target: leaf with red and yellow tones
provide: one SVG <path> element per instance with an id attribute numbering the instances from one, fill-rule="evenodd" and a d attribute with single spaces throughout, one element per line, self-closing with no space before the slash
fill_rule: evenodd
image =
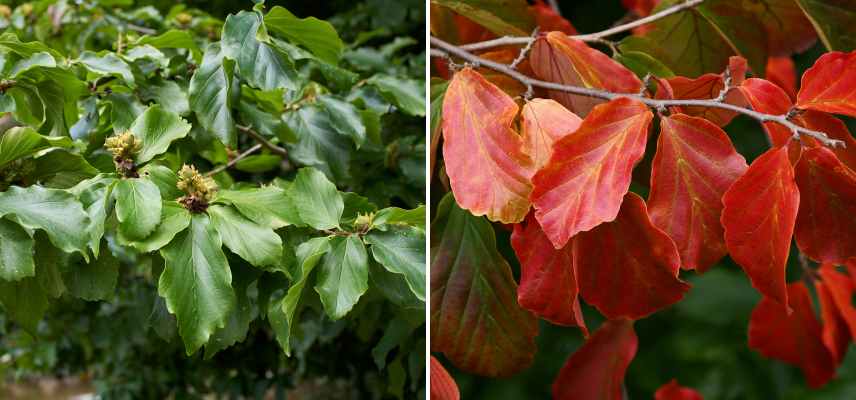
<path id="1" fill-rule="evenodd" d="M 681 300 L 690 286 L 679 279 L 680 257 L 674 243 L 665 232 L 654 226 L 649 218 L 644 201 L 635 193 L 627 193 L 618 216 L 614 221 L 602 224 L 588 232 L 583 232 L 572 239 L 574 260 L 581 294 L 588 304 L 592 305 L 608 318 L 620 318 L 639 319 Z"/>
<path id="2" fill-rule="evenodd" d="M 529 6 L 529 11 L 534 16 L 535 22 L 541 32 L 559 31 L 568 35 L 573 35 L 577 34 L 577 31 L 568 20 L 559 15 L 554 9 L 542 0 L 536 0 L 532 6 Z"/>
<path id="3" fill-rule="evenodd" d="M 751 78 L 745 80 L 739 88 L 753 110 L 763 113 L 775 115 L 783 115 L 789 112 L 792 106 L 792 102 L 786 92 L 778 86 L 769 81 L 756 78 Z M 792 132 L 787 128 L 775 122 L 765 122 L 763 125 L 774 147 L 778 147 L 787 143 L 792 138 Z"/>
<path id="4" fill-rule="evenodd" d="M 655 400 L 703 400 L 702 395 L 693 389 L 685 387 L 679 385 L 676 379 L 672 379 L 670 382 L 658 388 L 655 394 Z"/>
<path id="5" fill-rule="evenodd" d="M 822 329 L 814 314 L 808 289 L 800 281 L 787 285 L 790 309 L 794 310 L 789 314 L 788 308 L 768 297 L 763 297 L 751 314 L 749 326 L 749 347 L 758 351 L 765 357 L 777 359 L 801 368 L 809 385 L 814 388 L 821 387 L 835 376 L 835 364 L 832 356 L 822 341 Z"/>
<path id="6" fill-rule="evenodd" d="M 846 322 L 837 306 L 827 285 L 821 279 L 815 279 L 814 282 L 820 305 L 822 325 L 822 340 L 827 349 L 830 353 L 837 366 L 844 360 L 851 339 L 851 335 Z"/>
<path id="7" fill-rule="evenodd" d="M 556 248 L 563 248 L 570 238 L 580 232 L 589 230 L 604 222 L 613 220 L 618 213 L 624 194 L 628 191 L 633 167 L 644 155 L 648 129 L 653 115 L 643 103 L 626 98 L 620 98 L 595 107 L 573 134 L 566 136 L 554 144 L 550 161 L 534 175 L 531 199 L 536 211 L 536 216 L 544 231 Z"/>
<path id="8" fill-rule="evenodd" d="M 837 271 L 832 264 L 822 264 L 818 271 L 821 280 L 826 286 L 832 298 L 839 313 L 845 322 L 849 331 L 851 339 L 856 339 L 856 309 L 851 301 L 856 290 L 856 286 L 850 276 Z"/>
<path id="9" fill-rule="evenodd" d="M 431 400 L 459 400 L 460 398 L 459 390 L 456 383 L 441 363 L 432 356 L 430 358 L 430 382 Z"/>
<path id="10" fill-rule="evenodd" d="M 560 139 L 576 131 L 582 123 L 582 119 L 554 100 L 548 99 L 535 99 L 525 104 L 522 111 L 522 134 L 526 151 L 532 159 L 536 171 L 542 168 L 550 159 L 553 144 Z"/>
<path id="11" fill-rule="evenodd" d="M 627 10 L 631 11 L 640 17 L 644 17 L 650 14 L 653 9 L 659 2 L 659 0 L 622 0 L 621 3 Z"/>
<path id="12" fill-rule="evenodd" d="M 679 77 L 667 78 L 671 91 L 672 98 L 679 99 L 716 99 L 725 86 L 725 78 L 723 74 L 708 73 L 696 78 Z M 687 107 L 681 107 L 681 112 L 694 116 L 702 117 L 720 126 L 726 126 L 738 113 L 718 108 L 704 107 Z M 738 56 L 734 56 L 729 59 L 728 69 L 731 76 L 731 84 L 735 86 L 739 85 L 744 81 L 747 68 L 746 60 Z M 748 106 L 746 100 L 738 90 L 732 90 L 726 95 L 725 102 L 742 107 Z"/>
<path id="13" fill-rule="evenodd" d="M 532 188 L 530 181 L 533 171 L 531 158 L 525 153 L 523 139 L 511 127 L 519 107 L 508 95 L 468 67 L 455 74 L 444 96 L 442 115 L 443 142 L 443 152 L 446 170 L 455 197 L 459 205 L 477 216 L 486 215 L 489 219 L 506 223 L 520 222 L 526 215 L 530 207 L 528 197 Z"/>
<path id="14" fill-rule="evenodd" d="M 430 298 L 431 350 L 441 352 L 457 367 L 468 372 L 491 377 L 509 376 L 530 367 L 536 351 L 535 337 L 538 329 L 537 320 L 533 315 L 519 306 L 516 299 L 517 286 L 508 263 L 497 250 L 493 226 L 484 218 L 474 216 L 456 205 L 451 195 L 446 195 L 437 207 L 436 217 L 431 225 L 431 259 L 430 273 L 431 293 Z"/>
<path id="15" fill-rule="evenodd" d="M 770 56 L 778 56 L 789 55 L 793 53 L 800 53 L 810 48 L 817 41 L 817 35 L 814 28 L 795 0 L 754 0 L 738 2 L 726 0 L 719 0 L 738 4 L 745 10 L 756 16 L 764 28 L 767 50 Z"/>
<path id="16" fill-rule="evenodd" d="M 633 72 L 605 54 L 590 47 L 584 42 L 570 38 L 562 32 L 551 32 L 538 38 L 533 46 L 530 58 L 530 64 L 536 76 L 542 80 L 569 85 L 606 90 L 617 93 L 637 93 L 643 84 Z M 580 116 L 586 116 L 594 105 L 604 102 L 604 100 L 557 91 L 548 91 L 549 95 Z"/>
<path id="17" fill-rule="evenodd" d="M 721 219 L 725 234 L 726 246 L 731 256 L 745 271 L 754 287 L 764 295 L 783 305 L 788 305 L 785 277 L 785 270 L 800 199 L 800 195 L 794 180 L 794 172 L 789 160 L 786 146 L 770 149 L 752 162 L 745 174 L 736 180 L 724 195 L 722 201 L 724 206 Z"/>
<path id="18" fill-rule="evenodd" d="M 727 253 L 720 218 L 722 210 L 722 196 L 735 180 L 747 170 L 746 161 L 735 149 L 729 138 L 723 130 L 707 120 L 682 114 L 676 115 L 661 118 L 661 130 L 652 168 L 651 189 L 648 201 L 649 215 L 654 225 L 663 230 L 673 239 L 681 256 L 681 266 L 686 269 L 696 269 L 702 274 Z"/>
<path id="19" fill-rule="evenodd" d="M 566 362 L 553 384 L 553 400 L 573 400 L 588 399 L 611 400 L 622 400 L 623 396 L 622 385 L 627 368 L 635 356 L 638 346 L 638 340 L 633 327 L 633 321 L 624 319 L 605 321 L 595 332 Z"/>
<path id="20" fill-rule="evenodd" d="M 792 59 L 788 56 L 782 56 L 780 57 L 772 57 L 768 58 L 766 70 L 766 79 L 783 89 L 787 93 L 791 100 L 796 100 L 796 73 L 795 66 Z"/>
<path id="21" fill-rule="evenodd" d="M 795 168 L 795 176 L 797 185 L 801 194 L 801 202 L 797 216 L 795 235 L 797 245 L 803 254 L 821 263 L 844 264 L 850 257 L 856 257 L 856 174 L 842 163 L 833 152 L 824 147 L 805 149 Z"/>
<path id="22" fill-rule="evenodd" d="M 844 147 L 838 147 L 831 149 L 842 163 L 849 167 L 852 171 L 856 171 L 856 141 L 849 131 L 846 124 L 838 118 L 833 115 L 823 112 L 812 110 L 806 110 L 796 115 L 792 120 L 796 123 L 807 128 L 825 133 L 829 138 L 840 140 L 846 143 Z M 803 136 L 800 141 L 805 145 L 818 146 L 822 146 L 822 144 L 818 143 L 812 138 Z"/>
<path id="23" fill-rule="evenodd" d="M 798 92 L 796 106 L 802 109 L 809 109 L 856 117 L 856 51 L 848 53 L 838 52 L 829 52 L 817 59 L 814 65 L 803 73 L 799 94 Z"/>
<path id="24" fill-rule="evenodd" d="M 578 297 L 579 290 L 573 261 L 572 246 L 569 245 L 558 251 L 544 234 L 531 213 L 524 223 L 517 224 L 511 236 L 511 244 L 520 263 L 521 269 L 521 276 L 517 294 L 518 304 L 542 318 L 559 325 L 580 327 L 585 335 L 588 336 Z"/>
<path id="25" fill-rule="evenodd" d="M 475 70 L 488 81 L 501 89 L 507 94 L 512 97 L 517 97 L 522 95 L 527 91 L 527 87 L 517 80 L 503 73 L 498 72 L 489 68 L 483 67 Z M 503 64 L 510 64 L 517 58 L 519 51 L 510 49 L 501 49 L 499 50 L 480 53 L 478 57 Z M 528 61 L 524 60 L 517 66 L 517 70 L 526 75 L 531 75 L 531 69 L 529 66 Z"/>

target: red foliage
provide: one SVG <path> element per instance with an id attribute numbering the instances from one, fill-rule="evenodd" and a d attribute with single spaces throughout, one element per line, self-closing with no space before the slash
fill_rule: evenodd
<path id="1" fill-rule="evenodd" d="M 703 400 L 703 397 L 696 390 L 689 388 L 680 386 L 674 378 L 673 380 L 659 388 L 655 393 L 655 400 Z"/>

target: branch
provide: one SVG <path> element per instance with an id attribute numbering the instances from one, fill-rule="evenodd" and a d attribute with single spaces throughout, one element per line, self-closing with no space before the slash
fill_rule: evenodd
<path id="1" fill-rule="evenodd" d="M 216 168 L 206 173 L 205 176 L 210 177 L 215 175 L 225 170 L 234 166 L 241 160 L 247 157 L 262 148 L 262 144 L 256 144 L 250 148 L 233 159 L 226 164 Z"/>
<path id="2" fill-rule="evenodd" d="M 557 0 L 547 0 L 548 5 L 552 8 L 553 8 L 557 15 L 561 15 L 561 11 Z"/>
<path id="3" fill-rule="evenodd" d="M 247 134 L 262 145 L 274 153 L 284 157 L 288 157 L 288 152 L 287 150 L 272 143 L 265 138 L 260 134 L 254 130 L 249 126 L 236 125 L 237 129 Z"/>
<path id="4" fill-rule="evenodd" d="M 789 129 L 797 140 L 803 135 L 812 137 L 829 147 L 844 147 L 844 142 L 829 138 L 825 133 L 805 128 L 790 121 L 788 114 L 778 115 L 761 113 L 754 110 L 722 102 L 719 98 L 707 100 L 697 99 L 654 99 L 631 93 L 618 93 L 602 90 L 570 85 L 566 85 L 534 79 L 515 70 L 506 65 L 482 58 L 467 51 L 460 47 L 455 46 L 432 36 L 430 40 L 431 46 L 437 48 L 432 50 L 431 55 L 447 57 L 451 55 L 468 61 L 477 66 L 485 67 L 509 76 L 519 81 L 528 88 L 536 87 L 589 97 L 610 100 L 621 97 L 626 97 L 639 101 L 656 110 L 661 110 L 674 106 L 691 106 L 717 108 L 728 110 L 748 116 L 760 122 L 775 122 Z"/>
<path id="5" fill-rule="evenodd" d="M 586 34 L 568 36 L 571 38 L 587 42 L 598 42 L 605 37 L 630 30 L 643 25 L 651 23 L 671 15 L 694 7 L 706 0 L 689 0 L 667 8 L 649 16 L 642 18 L 598 32 Z M 500 46 L 513 45 L 526 45 L 535 39 L 526 37 L 505 36 L 496 39 L 462 45 L 460 48 L 468 51 L 481 50 Z"/>

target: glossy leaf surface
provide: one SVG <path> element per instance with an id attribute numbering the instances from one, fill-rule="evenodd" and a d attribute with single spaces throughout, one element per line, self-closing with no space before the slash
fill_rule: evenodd
<path id="1" fill-rule="evenodd" d="M 800 90 L 797 96 L 796 106 L 803 109 L 809 109 L 845 115 L 852 117 L 856 117 L 856 76 L 856 51 L 850 53 L 834 52 L 827 53 L 818 58 L 814 65 L 803 74 Z"/>

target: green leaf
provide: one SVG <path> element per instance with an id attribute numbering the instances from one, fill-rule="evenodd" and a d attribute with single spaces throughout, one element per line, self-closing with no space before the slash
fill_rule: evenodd
<path id="1" fill-rule="evenodd" d="M 220 236 L 211 224 L 205 213 L 192 215 L 190 227 L 177 235 L 171 243 L 159 251 L 165 260 L 165 268 L 159 280 L 158 292 L 166 301 L 168 310 L 177 316 L 179 333 L 185 344 L 187 354 L 191 355 L 204 345 L 215 330 L 224 326 L 226 318 L 236 304 L 236 297 L 231 285 L 231 273 L 222 246 Z"/>
<path id="2" fill-rule="evenodd" d="M 367 133 L 362 117 L 358 109 L 349 103 L 328 95 L 322 95 L 315 98 L 324 108 L 328 115 L 332 127 L 341 134 L 351 137 L 358 148 L 365 142 Z"/>
<path id="3" fill-rule="evenodd" d="M 39 181 L 42 185 L 50 187 L 65 188 L 73 186 L 83 180 L 97 175 L 99 171 L 88 162 L 81 154 L 62 148 L 54 148 L 40 152 L 35 158 L 35 171 L 31 176 L 32 179 Z"/>
<path id="4" fill-rule="evenodd" d="M 14 160 L 33 154 L 40 149 L 46 147 L 47 141 L 33 129 L 29 127 L 14 127 L 7 130 L 0 138 L 0 167 L 1 167 Z"/>
<path id="5" fill-rule="evenodd" d="M 140 240 L 131 240 L 123 243 L 136 249 L 142 253 L 149 253 L 160 249 L 170 243 L 177 234 L 186 229 L 190 223 L 191 215 L 188 211 L 175 201 L 164 201 L 161 210 L 160 222 L 153 232 L 145 238 Z"/>
<path id="6" fill-rule="evenodd" d="M 33 257 L 34 245 L 34 241 L 28 232 L 15 223 L 4 218 L 0 218 L 0 280 L 9 281 L 15 281 L 35 275 L 35 265 Z"/>
<path id="7" fill-rule="evenodd" d="M 74 187 L 70 189 L 80 200 L 89 218 L 89 224 L 86 229 L 90 233 L 89 246 L 95 257 L 99 257 L 100 242 L 105 230 L 104 225 L 111 199 L 112 190 L 116 181 L 115 177 L 111 175 L 102 174 L 91 179 L 83 181 Z"/>
<path id="8" fill-rule="evenodd" d="M 323 173 L 312 168 L 301 168 L 298 173 L 288 193 L 292 200 L 300 218 L 304 223 L 318 230 L 337 228 L 344 211 L 344 202 L 335 185 L 326 178 Z"/>
<path id="9" fill-rule="evenodd" d="M 401 308 L 424 314 L 425 305 L 425 301 L 417 298 L 404 278 L 404 275 L 390 272 L 387 269 L 376 262 L 370 262 L 370 275 L 371 287 L 376 290 L 393 304 Z"/>
<path id="10" fill-rule="evenodd" d="M 190 50 L 191 54 L 197 63 L 201 58 L 201 51 L 193 39 L 189 32 L 175 29 L 173 29 L 156 36 L 150 36 L 148 35 L 140 37 L 135 44 L 138 45 L 143 45 L 147 44 L 159 49 L 164 48 L 181 48 Z"/>
<path id="11" fill-rule="evenodd" d="M 306 105 L 295 111 L 285 113 L 283 119 L 289 129 L 297 139 L 297 143 L 288 145 L 291 158 L 304 165 L 315 167 L 334 179 L 339 180 L 346 180 L 349 176 L 349 167 L 351 156 L 351 142 L 340 135 L 333 129 L 328 115 L 317 105 Z"/>
<path id="12" fill-rule="evenodd" d="M 190 107 L 197 116 L 198 121 L 205 129 L 216 137 L 225 145 L 234 148 L 236 144 L 236 133 L 235 122 L 231 113 L 231 91 L 233 67 L 233 63 L 225 60 L 219 43 L 211 43 L 207 48 L 201 64 L 197 69 L 191 79 L 189 87 L 189 95 Z"/>
<path id="13" fill-rule="evenodd" d="M 295 278 L 283 299 L 268 311 L 268 317 L 276 335 L 278 343 L 287 355 L 291 356 L 291 347 L 290 343 L 291 331 L 294 324 L 294 317 L 309 275 L 324 255 L 330 251 L 330 240 L 326 237 L 315 237 L 299 245 L 296 250 L 297 265 Z"/>
<path id="14" fill-rule="evenodd" d="M 111 105 L 111 117 L 114 132 L 123 132 L 129 129 L 139 115 L 146 109 L 135 96 L 125 93 L 119 93 L 113 92 L 107 98 Z"/>
<path id="15" fill-rule="evenodd" d="M 228 15 L 223 27 L 222 42 L 223 52 L 227 57 L 236 61 L 240 75 L 252 86 L 264 90 L 271 90 L 279 88 L 290 90 L 298 90 L 298 75 L 292 63 L 270 45 L 257 39 L 257 33 L 261 36 L 265 35 L 264 31 L 258 32 L 263 28 L 259 15 L 254 12 L 242 11 L 235 15 Z"/>
<path id="16" fill-rule="evenodd" d="M 32 68 L 39 67 L 46 67 L 51 68 L 56 67 L 56 62 L 53 56 L 46 52 L 40 52 L 34 54 L 15 63 L 9 73 L 9 77 L 12 78 L 16 77 L 20 74 Z"/>
<path id="17" fill-rule="evenodd" d="M 817 32 L 821 41 L 829 51 L 841 51 L 848 52 L 856 49 L 856 12 L 856 0 L 796 0 L 796 2 L 805 13 Z"/>
<path id="18" fill-rule="evenodd" d="M 0 301 L 3 305 L 7 315 L 10 319 L 20 324 L 23 329 L 35 336 L 38 323 L 43 317 L 49 305 L 47 296 L 35 277 L 30 277 L 14 282 L 8 282 L 0 280 Z"/>
<path id="19" fill-rule="evenodd" d="M 59 298 L 67 289 L 63 279 L 61 269 L 66 267 L 70 258 L 80 256 L 65 253 L 51 245 L 50 241 L 43 237 L 43 233 L 38 232 L 34 237 L 35 243 L 35 249 L 36 279 L 46 295 L 50 298 Z"/>
<path id="20" fill-rule="evenodd" d="M 260 272 L 245 264 L 239 262 L 231 265 L 233 274 L 233 285 L 236 296 L 236 306 L 229 314 L 224 327 L 214 332 L 205 346 L 205 359 L 210 359 L 218 352 L 235 344 L 240 341 L 244 341 L 248 333 L 250 324 L 256 316 L 253 298 L 248 295 L 247 290 L 249 285 L 258 279 Z"/>
<path id="21" fill-rule="evenodd" d="M 335 29 L 330 23 L 311 17 L 300 19 L 284 8 L 279 6 L 275 6 L 264 16 L 264 23 L 270 30 L 282 35 L 290 41 L 304 46 L 322 60 L 335 65 L 338 61 L 339 57 L 344 46 Z"/>
<path id="22" fill-rule="evenodd" d="M 315 288 L 320 296 L 326 314 L 333 320 L 340 319 L 349 312 L 368 288 L 368 261 L 365 246 L 358 236 L 348 236 L 346 237 L 335 237 L 330 239 L 331 251 L 323 256 Z"/>
<path id="23" fill-rule="evenodd" d="M 177 188 L 178 176 L 173 170 L 166 166 L 153 163 L 149 163 L 140 170 L 141 175 L 147 178 L 157 185 L 162 198 L 168 200 L 174 200 L 184 195 L 182 191 Z"/>
<path id="24" fill-rule="evenodd" d="M 207 211 L 211 219 L 211 223 L 220 235 L 224 244 L 232 251 L 256 267 L 262 267 L 277 264 L 282 255 L 282 244 L 281 239 L 271 228 L 259 225 L 245 218 L 231 207 L 219 205 L 212 205 Z"/>
<path id="25" fill-rule="evenodd" d="M 102 242 L 101 256 L 87 263 L 82 260 L 70 264 L 63 275 L 65 284 L 70 294 L 76 297 L 89 301 L 105 300 L 113 296 L 118 278 L 119 268 L 119 260 L 108 250 L 106 242 Z"/>
<path id="26" fill-rule="evenodd" d="M 446 7 L 482 26 L 499 36 L 507 35 L 514 36 L 528 36 L 534 28 L 534 21 L 528 9 L 528 3 L 524 0 L 431 0 L 431 3 Z"/>
<path id="27" fill-rule="evenodd" d="M 264 186 L 260 188 L 235 190 L 225 190 L 219 191 L 214 201 L 218 203 L 231 204 L 243 215 L 255 223 L 277 229 L 289 225 L 303 224 L 302 223 L 292 200 L 283 189 L 275 186 Z"/>
<path id="28" fill-rule="evenodd" d="M 418 327 L 411 323 L 404 317 L 398 315 L 389 321 L 380 340 L 371 351 L 372 357 L 379 370 L 383 370 L 386 366 L 386 360 L 390 351 L 395 347 L 406 341 L 413 334 L 414 330 Z"/>
<path id="29" fill-rule="evenodd" d="M 189 132 L 192 126 L 177 114 L 173 112 L 165 110 L 159 105 L 156 104 L 151 106 L 138 117 L 130 128 L 132 133 L 141 140 L 142 144 L 141 150 L 136 157 L 136 162 L 141 164 L 146 162 L 158 155 L 166 152 L 173 141 L 185 137 Z"/>
<path id="30" fill-rule="evenodd" d="M 425 301 L 425 288 L 426 284 L 425 277 L 426 268 L 425 263 L 425 236 L 422 231 L 411 228 L 396 228 L 386 231 L 371 231 L 365 238 L 366 243 L 371 245 L 371 251 L 374 259 L 391 272 L 404 275 L 410 289 L 421 300 Z"/>
<path id="31" fill-rule="evenodd" d="M 615 56 L 615 60 L 634 72 L 638 77 L 643 78 L 649 74 L 661 78 L 666 78 L 673 77 L 674 73 L 660 61 L 649 55 L 643 52 L 635 51 L 627 51 Z"/>
<path id="32" fill-rule="evenodd" d="M 180 115 L 185 115 L 189 113 L 190 109 L 188 95 L 185 89 L 176 82 L 169 80 L 162 79 L 151 83 L 150 85 L 139 88 L 146 90 L 145 98 L 153 100 L 165 109 Z"/>
<path id="33" fill-rule="evenodd" d="M 269 137 L 278 137 L 285 142 L 295 142 L 296 138 L 290 135 L 291 133 L 279 117 L 279 112 L 275 116 L 269 112 L 264 111 L 250 102 L 246 101 L 241 101 L 238 106 L 242 121 L 246 121 L 246 125 L 251 126 L 264 136 Z"/>
<path id="34" fill-rule="evenodd" d="M 386 75 L 375 75 L 367 80 L 367 83 L 377 88 L 386 100 L 394 104 L 405 113 L 414 116 L 425 116 L 425 100 L 424 83 L 418 80 L 402 78 Z"/>
<path id="35" fill-rule="evenodd" d="M 282 162 L 282 157 L 280 156 L 269 154 L 263 154 L 259 155 L 254 155 L 246 157 L 235 164 L 235 168 L 241 171 L 251 173 L 260 173 L 267 172 L 279 167 Z"/>
<path id="36" fill-rule="evenodd" d="M 424 230 L 425 226 L 425 206 L 423 205 L 413 209 L 407 210 L 396 207 L 390 207 L 379 210 L 375 215 L 373 221 L 373 225 L 377 226 L 388 225 L 406 225 L 420 228 Z"/>
<path id="37" fill-rule="evenodd" d="M 116 215 L 119 222 L 119 233 L 121 238 L 130 241 L 143 239 L 152 233 L 160 222 L 162 204 L 159 190 L 157 186 L 149 180 L 144 178 L 130 178 L 119 180 L 115 188 L 114 193 L 116 200 Z"/>
<path id="38" fill-rule="evenodd" d="M 54 245 L 66 252 L 79 252 L 86 255 L 86 248 L 90 238 L 89 233 L 80 228 L 89 225 L 89 218 L 76 198 L 67 191 L 55 189 L 48 189 L 38 186 L 23 188 L 12 186 L 5 192 L 0 193 L 0 216 L 9 215 L 9 219 L 17 222 L 27 229 L 41 229 L 45 231 Z"/>
<path id="39" fill-rule="evenodd" d="M 0 35 L 0 49 L 4 49 L 14 53 L 24 58 L 29 57 L 36 53 L 43 52 L 47 52 L 59 59 L 63 58 L 62 54 L 46 45 L 38 41 L 26 42 L 21 42 L 15 34 L 10 32 L 7 32 Z"/>
<path id="40" fill-rule="evenodd" d="M 134 76 L 128 64 L 113 53 L 106 53 L 101 57 L 90 51 L 85 51 L 80 55 L 79 62 L 82 64 L 91 72 L 99 76 L 111 75 L 121 78 L 129 87 L 134 88 L 136 87 Z"/>

